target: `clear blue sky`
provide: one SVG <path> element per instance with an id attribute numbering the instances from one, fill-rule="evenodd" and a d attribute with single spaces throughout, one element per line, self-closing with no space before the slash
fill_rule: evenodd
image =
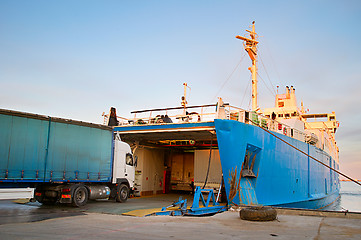
<path id="1" fill-rule="evenodd" d="M 272 108 L 274 97 L 268 88 L 279 85 L 282 91 L 287 84 L 295 86 L 298 99 L 313 113 L 335 111 L 341 126 L 336 135 L 341 154 L 341 170 L 352 177 L 361 179 L 361 26 L 361 1 L 356 1 L 209 1 L 19 1 L 1 0 L 0 5 L 0 108 L 9 109 L 100 123 L 102 119 L 101 114 L 112 106 L 117 108 L 118 115 L 129 117 L 132 110 L 179 106 L 183 88 L 182 83 L 187 82 L 191 87 L 189 103 L 193 105 L 213 103 L 217 95 L 233 105 L 249 108 L 250 93 L 243 97 L 249 81 L 249 59 L 245 58 L 230 79 L 226 81 L 244 54 L 242 43 L 234 37 L 243 34 L 252 21 L 256 20 L 256 30 L 260 36 L 259 53 L 263 63 L 259 63 L 260 75 L 268 87 L 261 80 L 259 106 Z"/>

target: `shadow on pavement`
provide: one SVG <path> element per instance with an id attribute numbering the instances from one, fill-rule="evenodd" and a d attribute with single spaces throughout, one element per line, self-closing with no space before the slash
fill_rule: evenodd
<path id="1" fill-rule="evenodd" d="M 124 203 L 119 203 L 111 200 L 97 201 L 90 201 L 85 207 L 77 208 L 71 206 L 58 204 L 51 206 L 43 205 L 37 202 L 30 202 L 22 204 L 13 202 L 13 200 L 0 200 L 0 225 L 12 223 L 20 223 L 41 221 L 49 219 L 74 216 L 82 215 L 86 215 L 86 213 L 101 213 L 119 215 L 133 210 L 142 209 L 159 208 L 168 206 L 179 199 L 179 195 L 187 199 L 189 205 L 191 205 L 193 200 L 193 196 L 188 194 L 161 194 L 159 195 L 143 197 L 130 198 Z"/>

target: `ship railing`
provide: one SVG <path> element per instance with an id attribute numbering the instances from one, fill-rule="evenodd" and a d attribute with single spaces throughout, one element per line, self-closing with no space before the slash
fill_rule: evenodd
<path id="1" fill-rule="evenodd" d="M 306 136 L 305 132 L 298 130 L 276 120 L 275 120 L 253 111 L 249 111 L 226 103 L 221 106 L 216 104 L 204 105 L 181 107 L 158 109 L 143 110 L 130 112 L 134 116 L 131 118 L 117 117 L 120 126 L 133 125 L 150 125 L 165 124 L 180 123 L 203 122 L 207 122 L 214 121 L 214 119 L 226 119 L 238 121 L 248 124 L 256 125 L 260 127 L 265 128 L 271 131 L 279 133 L 299 140 L 304 141 Z M 106 123 L 107 119 L 103 122 Z"/>
<path id="2" fill-rule="evenodd" d="M 333 147 L 331 148 L 334 149 L 336 153 L 335 155 L 339 154 L 337 152 L 337 146 L 336 142 L 334 138 L 334 136 L 331 132 L 329 128 L 325 123 L 324 121 L 323 123 L 325 132 L 326 132 L 328 136 L 327 135 L 326 141 L 328 141 L 329 145 Z M 337 158 L 338 160 L 338 157 Z"/>
<path id="3" fill-rule="evenodd" d="M 288 125 L 280 122 L 271 118 L 258 113 L 254 111 L 250 111 L 249 110 L 248 115 L 246 111 L 245 123 L 246 123 L 258 126 L 262 128 L 270 130 L 270 131 L 279 133 L 296 139 L 305 142 L 305 139 L 307 134 L 303 131 L 299 130 Z"/>
<path id="4" fill-rule="evenodd" d="M 334 159 L 338 159 L 338 148 L 335 140 L 332 133 L 331 132 L 325 123 L 323 122 L 324 127 L 322 130 L 326 133 L 322 134 L 323 140 L 322 139 L 323 144 L 322 149 L 326 148 L 330 154 L 331 154 Z M 327 136 L 324 136 L 325 135 Z"/>
<path id="5" fill-rule="evenodd" d="M 188 106 L 186 108 L 182 107 L 167 108 L 161 109 L 155 109 L 135 111 L 131 112 L 133 115 L 133 117 L 128 119 L 121 117 L 122 121 L 119 121 L 119 125 L 148 125 L 165 124 L 178 123 L 201 122 L 207 122 L 212 121 L 217 118 L 227 118 L 229 110 L 229 104 L 225 104 L 222 107 L 218 108 L 217 104 L 209 104 L 211 105 Z M 217 108 L 220 109 L 222 110 L 217 110 Z"/>
<path id="6" fill-rule="evenodd" d="M 126 118 L 120 116 L 117 116 L 118 124 L 118 125 L 122 126 L 123 125 L 127 125 L 129 124 L 129 120 L 130 119 Z M 103 117 L 103 124 L 106 125 L 108 124 L 109 116 L 109 114 L 105 114 L 104 111 L 102 115 Z"/>

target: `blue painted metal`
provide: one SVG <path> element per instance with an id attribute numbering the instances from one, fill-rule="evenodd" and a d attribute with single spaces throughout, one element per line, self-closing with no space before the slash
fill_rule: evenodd
<path id="1" fill-rule="evenodd" d="M 306 208 L 316 209 L 327 205 L 333 202 L 339 195 L 339 187 L 338 174 L 331 172 L 325 167 L 284 143 L 260 128 L 255 126 L 231 120 L 224 120 L 216 119 L 215 124 L 222 168 L 226 191 L 229 204 L 265 205 Z M 279 137 L 326 164 L 333 165 L 338 169 L 337 163 L 327 153 L 320 149 L 300 141 L 281 134 L 274 133 Z M 241 177 L 241 171 L 244 163 L 246 152 L 255 151 L 254 149 L 258 149 L 253 169 L 256 177 Z"/>
<path id="2" fill-rule="evenodd" d="M 216 200 L 213 189 L 202 189 L 198 186 L 197 185 L 195 192 L 192 207 L 184 214 L 187 215 L 191 215 L 195 216 L 208 215 L 217 213 L 225 211 L 229 208 L 225 205 L 220 205 Z M 208 194 L 207 198 L 206 202 L 204 198 L 204 193 Z M 199 203 L 203 204 L 200 207 Z"/>
<path id="3" fill-rule="evenodd" d="M 211 205 L 209 205 L 212 199 L 212 202 L 213 206 L 216 206 L 220 204 L 216 202 L 213 189 L 201 189 L 198 185 L 195 190 L 195 192 L 192 207 L 190 208 L 195 209 L 201 208 L 200 207 L 199 203 L 201 202 L 204 208 L 205 207 L 209 207 Z M 205 201 L 203 194 L 203 193 L 207 193 L 208 194 L 207 201 Z"/>
<path id="4" fill-rule="evenodd" d="M 16 112 L 6 111 L 2 110 L 0 114 L 0 182 L 26 182 L 30 183 L 47 182 L 108 182 L 111 180 L 112 154 L 112 143 L 113 139 L 111 129 L 103 129 L 99 127 L 93 127 L 89 124 L 80 125 L 68 120 L 54 119 L 48 117 Z"/>
<path id="5" fill-rule="evenodd" d="M 173 203 L 172 205 L 165 207 L 164 206 L 161 210 L 162 212 L 167 211 L 168 208 L 178 206 L 179 204 L 180 208 L 179 206 L 180 211 L 185 211 L 187 206 L 187 199 L 183 199 L 182 196 L 180 196 L 178 201 Z"/>
<path id="6" fill-rule="evenodd" d="M 162 208 L 160 212 L 153 213 L 148 215 L 166 216 L 181 216 L 185 215 L 196 216 L 208 215 L 217 213 L 222 212 L 227 210 L 227 206 L 221 205 L 215 201 L 214 190 L 212 189 L 202 189 L 197 185 L 194 195 L 192 206 L 189 209 L 187 206 L 187 200 L 180 197 L 178 201 L 167 207 Z M 173 209 L 169 209 L 170 207 L 174 207 L 179 205 L 179 208 L 175 210 Z M 207 199 L 205 201 L 203 194 L 208 194 Z"/>

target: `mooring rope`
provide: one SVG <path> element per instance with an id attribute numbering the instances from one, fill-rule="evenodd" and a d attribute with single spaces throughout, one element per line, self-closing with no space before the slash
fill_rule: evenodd
<path id="1" fill-rule="evenodd" d="M 255 125 L 262 129 L 273 136 L 285 143 L 293 148 L 298 151 L 309 157 L 319 163 L 337 173 L 348 179 L 361 186 L 361 183 L 360 183 L 357 181 L 339 171 L 325 164 L 319 160 L 313 157 L 307 153 L 289 143 L 277 136 L 273 133 L 267 129 L 264 128 L 260 126 L 254 122 L 250 119 L 248 120 L 253 123 Z"/>
<path id="2" fill-rule="evenodd" d="M 206 184 L 207 184 L 208 178 L 210 167 L 212 152 L 213 139 L 213 135 L 212 135 L 210 148 L 209 157 L 208 167 L 206 176 L 204 184 L 202 188 L 203 189 L 205 188 Z"/>

